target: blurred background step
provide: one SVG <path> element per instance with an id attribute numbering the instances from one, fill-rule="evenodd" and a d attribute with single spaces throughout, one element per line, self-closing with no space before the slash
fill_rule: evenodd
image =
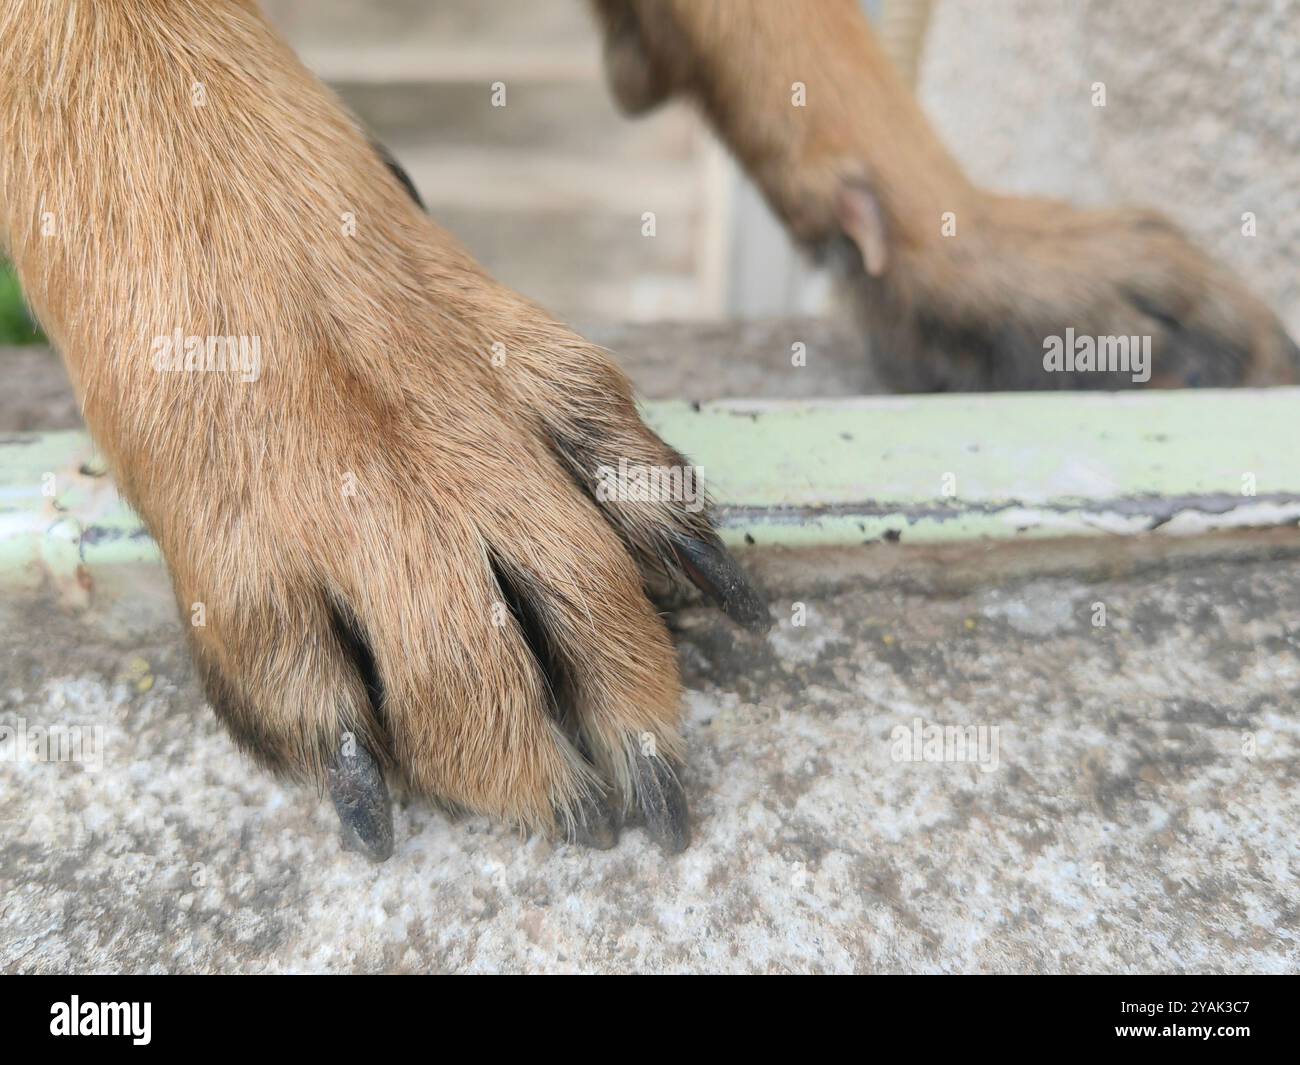
<path id="1" fill-rule="evenodd" d="M 427 204 L 460 207 L 476 206 L 485 210 L 512 211 L 588 210 L 628 215 L 634 223 L 631 231 L 638 234 L 643 212 L 655 212 L 656 230 L 663 230 L 665 219 L 693 213 L 701 192 L 698 172 L 692 163 L 557 156 L 545 152 L 495 148 L 412 146 L 400 141 L 387 146 L 415 182 Z M 604 180 L 594 183 L 589 180 L 593 169 L 598 169 Z"/>
<path id="2" fill-rule="evenodd" d="M 490 55 L 531 50 L 553 54 L 568 51 L 588 54 L 594 61 L 600 50 L 585 3 L 578 0 L 372 0 L 364 4 L 353 0 L 262 0 L 262 8 L 300 50 L 333 49 L 342 46 L 360 51 L 400 44 L 424 50 L 428 54 L 465 43 Z"/>
<path id="3" fill-rule="evenodd" d="M 668 106 L 633 123 L 618 113 L 603 86 L 578 82 L 506 81 L 506 106 L 492 106 L 492 77 L 474 79 L 419 82 L 333 79 L 330 84 L 383 143 L 436 147 L 440 151 L 451 148 L 492 146 L 555 155 L 574 154 L 596 164 L 606 160 L 671 161 L 690 163 L 697 158 L 703 133 L 697 118 L 686 106 Z"/>
<path id="4" fill-rule="evenodd" d="M 326 80 L 373 135 L 385 144 L 411 176 L 434 217 L 459 238 L 492 274 L 570 322 L 718 318 L 726 313 L 731 176 L 722 153 L 691 108 L 673 104 L 633 123 L 618 114 L 603 83 L 599 37 L 584 3 L 525 0 L 395 0 L 360 5 L 350 0 L 267 0 L 263 5 L 309 68 Z M 655 213 L 655 236 L 642 235 L 644 212 Z M 505 83 L 505 106 L 492 106 L 495 82 Z"/>
<path id="5" fill-rule="evenodd" d="M 466 244 L 492 274 L 567 320 L 613 320 L 620 312 L 627 318 L 700 316 L 698 281 L 701 177 L 692 163 L 601 160 L 602 180 L 592 181 L 593 163 L 578 156 L 560 157 L 514 149 L 408 147 L 400 140 L 389 147 L 411 177 L 434 218 Z M 643 213 L 654 212 L 654 236 L 643 235 Z"/>
<path id="6" fill-rule="evenodd" d="M 469 41 L 462 47 L 451 47 L 445 42 L 432 46 L 398 40 L 385 45 L 323 44 L 298 46 L 298 57 L 321 78 L 330 83 L 351 81 L 385 84 L 421 83 L 440 84 L 479 80 L 485 85 L 493 82 L 570 83 L 600 88 L 603 76 L 599 53 L 590 48 L 565 46 L 548 49 L 539 46 L 500 48 Z"/>
<path id="7" fill-rule="evenodd" d="M 623 305 L 636 312 L 635 319 L 691 317 L 695 309 L 693 215 L 685 213 L 678 224 L 669 224 L 661 217 L 656 238 L 641 237 L 637 214 L 595 211 L 587 207 L 514 211 L 462 205 L 454 207 L 428 202 L 436 220 L 470 247 L 496 278 L 534 299 L 560 318 L 571 322 L 608 319 L 598 310 Z"/>

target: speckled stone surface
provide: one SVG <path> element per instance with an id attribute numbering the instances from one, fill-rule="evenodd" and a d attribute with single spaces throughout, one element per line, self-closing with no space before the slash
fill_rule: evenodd
<path id="1" fill-rule="evenodd" d="M 873 561 L 906 549 L 878 544 L 815 595 L 774 594 L 779 626 L 764 640 L 743 635 L 699 606 L 672 615 L 686 681 L 695 843 L 684 855 L 666 859 L 634 828 L 607 854 L 525 839 L 476 817 L 453 822 L 419 801 L 398 799 L 396 855 L 378 868 L 340 849 L 329 803 L 267 777 L 239 756 L 202 703 L 172 624 L 142 620 L 165 595 L 156 579 L 138 586 L 130 634 L 32 604 L 6 603 L 0 621 L 0 727 L 82 724 L 103 728 L 102 766 L 0 762 L 0 970 L 194 972 L 371 971 L 537 972 L 828 971 L 1295 971 L 1300 965 L 1300 771 L 1300 613 L 1300 561 L 1185 563 L 1093 583 L 1064 575 L 929 591 Z M 917 724 L 987 726 L 984 763 L 899 760 Z"/>

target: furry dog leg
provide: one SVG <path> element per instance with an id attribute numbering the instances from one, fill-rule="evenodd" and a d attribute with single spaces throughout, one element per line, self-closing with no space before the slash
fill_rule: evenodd
<path id="1" fill-rule="evenodd" d="M 687 841 L 677 665 L 665 627 L 643 594 L 638 554 L 675 564 L 680 547 L 733 614 L 760 625 L 766 616 L 711 532 L 707 512 L 597 496 L 587 489 L 600 463 L 679 461 L 638 419 L 625 381 L 602 353 L 490 278 L 430 219 L 334 98 L 297 61 L 250 2 L 9 0 L 0 13 L 0 225 L 32 307 L 66 361 L 91 431 L 164 554 L 192 636 L 196 661 L 214 707 L 237 741 L 269 767 L 328 786 L 351 842 L 380 859 L 392 848 L 383 772 L 400 774 L 419 793 L 537 830 L 609 845 L 620 806 L 636 808 L 670 850 Z"/>
<path id="2" fill-rule="evenodd" d="M 857 0 L 591 0 L 605 35 L 608 76 L 616 100 L 634 114 L 676 94 L 694 100 L 796 238 L 817 252 L 846 259 L 851 289 L 883 372 L 898 389 L 1021 389 L 1285 383 L 1296 379 L 1300 354 L 1271 311 L 1155 212 L 1132 209 L 1081 211 L 1056 202 L 998 196 L 974 187 L 939 141 L 910 92 L 881 49 Z M 1146 374 L 1050 371 L 1044 355 L 1065 332 L 1097 338 L 1149 337 L 1153 358 Z"/>

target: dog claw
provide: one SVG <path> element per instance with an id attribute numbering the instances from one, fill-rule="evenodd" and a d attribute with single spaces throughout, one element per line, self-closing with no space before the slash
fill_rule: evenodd
<path id="1" fill-rule="evenodd" d="M 638 778 L 636 792 L 647 830 L 667 853 L 676 854 L 684 850 L 690 843 L 689 812 L 684 792 L 670 764 L 662 758 L 650 756 L 638 756 L 637 763 Z"/>
<path id="2" fill-rule="evenodd" d="M 390 798 L 380 767 L 369 751 L 356 743 L 352 753 L 339 753 L 326 771 L 330 794 L 341 823 L 344 848 L 361 852 L 373 861 L 382 862 L 393 853 L 394 838 Z"/>
<path id="3" fill-rule="evenodd" d="M 756 632 L 765 632 L 771 627 L 771 619 L 765 599 L 718 540 L 683 537 L 675 541 L 674 548 L 679 564 L 693 583 L 734 621 L 746 628 Z"/>
<path id="4" fill-rule="evenodd" d="M 618 838 L 618 827 L 612 810 L 602 797 L 593 797 L 585 800 L 580 804 L 574 829 L 574 840 L 577 844 L 597 850 L 610 850 L 616 845 Z"/>

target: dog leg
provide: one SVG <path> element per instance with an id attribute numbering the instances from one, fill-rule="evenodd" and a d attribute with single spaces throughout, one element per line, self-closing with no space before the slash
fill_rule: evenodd
<path id="1" fill-rule="evenodd" d="M 856 0 L 591 0 L 605 35 L 609 78 L 615 97 L 629 113 L 638 113 L 675 94 L 694 100 L 799 243 L 847 262 L 852 292 L 882 372 L 899 389 L 990 389 L 1282 383 L 1296 379 L 1300 354 L 1274 315 L 1224 268 L 1207 258 L 1156 212 L 1131 209 L 1080 211 L 1061 203 L 998 196 L 973 186 L 934 134 L 918 105 L 878 44 Z M 1048 372 L 1044 353 L 1069 330 L 1082 337 L 1152 337 L 1148 383 L 1129 373 Z"/>
<path id="2" fill-rule="evenodd" d="M 9 1 L 0 20 L 0 228 L 33 308 L 66 361 L 89 426 L 125 494 L 159 543 L 192 635 L 196 660 L 215 710 L 241 745 L 270 767 L 329 787 L 350 843 L 381 859 L 393 848 L 383 773 L 399 773 L 419 793 L 540 831 L 610 846 L 620 806 L 634 808 L 669 850 L 687 841 L 677 665 L 665 627 L 643 594 L 638 555 L 682 567 L 746 623 L 762 624 L 766 613 L 713 536 L 706 511 L 605 498 L 587 490 L 599 464 L 678 459 L 638 419 L 625 381 L 602 353 L 484 274 L 461 247 L 424 215 L 396 174 L 328 92 L 298 62 L 251 3 Z"/>

